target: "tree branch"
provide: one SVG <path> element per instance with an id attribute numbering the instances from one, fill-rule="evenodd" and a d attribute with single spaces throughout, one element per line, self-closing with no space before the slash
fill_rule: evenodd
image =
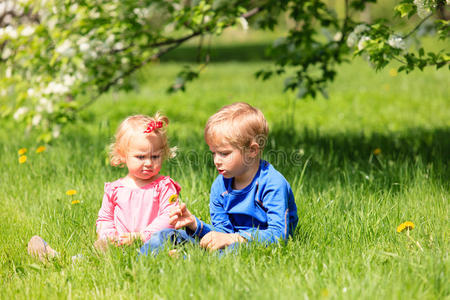
<path id="1" fill-rule="evenodd" d="M 157 53 L 149 57 L 138 64 L 133 66 L 129 69 L 117 77 L 113 79 L 99 89 L 97 95 L 92 98 L 77 109 L 78 111 L 82 110 L 91 105 L 98 99 L 100 95 L 108 91 L 111 87 L 115 85 L 122 79 L 130 75 L 150 62 L 160 57 L 178 47 L 183 43 L 199 35 L 201 35 L 208 31 L 207 27 L 192 33 L 186 36 L 176 39 L 170 39 L 152 44 L 149 45 L 145 48 L 152 48 L 165 46 L 172 45 L 172 46 L 162 49 Z M 250 18 L 258 13 L 262 10 L 260 7 L 257 7 L 252 9 L 246 13 L 241 16 L 245 18 Z M 131 47 L 131 46 L 122 49 L 125 50 Z M 205 64 L 202 69 L 207 65 Z M 231 24 L 227 25 L 231 27 Z"/>
<path id="2" fill-rule="evenodd" d="M 424 18 L 416 25 L 414 29 L 404 36 L 403 35 L 403 39 L 407 39 L 410 36 L 416 31 L 420 28 L 421 25 L 433 15 L 433 13 L 431 13 Z"/>

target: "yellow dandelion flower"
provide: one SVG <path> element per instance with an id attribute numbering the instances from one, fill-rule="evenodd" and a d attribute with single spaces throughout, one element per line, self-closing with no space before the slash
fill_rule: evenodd
<path id="1" fill-rule="evenodd" d="M 66 190 L 66 195 L 71 196 L 76 194 L 78 192 L 76 190 L 72 189 L 67 191 Z"/>
<path id="2" fill-rule="evenodd" d="M 389 70 L 389 75 L 392 77 L 394 77 L 398 75 L 398 74 L 397 70 L 392 68 L 392 69 Z"/>
<path id="3" fill-rule="evenodd" d="M 329 295 L 329 291 L 327 289 L 323 289 L 321 292 L 321 296 L 325 298 L 327 298 Z"/>
<path id="4" fill-rule="evenodd" d="M 405 229 L 412 230 L 415 228 L 414 222 L 413 224 L 411 221 L 406 221 L 408 222 L 405 222 L 401 224 L 397 227 L 397 232 L 399 232 L 399 233 L 405 230 Z"/>
<path id="5" fill-rule="evenodd" d="M 21 155 L 25 154 L 27 152 L 27 148 L 22 148 L 18 150 L 18 154 Z"/>
<path id="6" fill-rule="evenodd" d="M 19 158 L 19 163 L 22 164 L 26 162 L 27 160 L 27 156 L 25 155 L 21 155 Z"/>
<path id="7" fill-rule="evenodd" d="M 46 150 L 46 147 L 44 146 L 40 146 L 36 149 L 36 153 L 40 153 Z"/>
<path id="8" fill-rule="evenodd" d="M 75 200 L 71 201 L 72 206 L 73 205 L 81 203 L 80 202 L 80 200 Z"/>
<path id="9" fill-rule="evenodd" d="M 377 148 L 373 150 L 373 154 L 376 155 L 380 155 L 381 153 L 381 149 L 379 148 Z"/>
<path id="10" fill-rule="evenodd" d="M 178 195 L 176 194 L 172 194 L 174 195 L 171 195 L 169 199 L 168 198 L 169 203 L 175 203 L 177 201 L 178 197 Z"/>

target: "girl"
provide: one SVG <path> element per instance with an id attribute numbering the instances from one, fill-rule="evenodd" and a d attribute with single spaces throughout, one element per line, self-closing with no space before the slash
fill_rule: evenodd
<path id="1" fill-rule="evenodd" d="M 180 185 L 169 177 L 159 174 L 160 170 L 165 159 L 173 157 L 175 149 L 169 147 L 165 129 L 169 122 L 167 117 L 158 113 L 153 117 L 141 115 L 130 116 L 123 121 L 118 128 L 115 137 L 115 141 L 110 148 L 110 163 L 114 166 L 127 167 L 129 173 L 124 177 L 112 182 L 105 183 L 103 200 L 96 223 L 98 239 L 94 244 L 96 248 L 104 250 L 108 243 L 113 243 L 118 245 L 131 244 L 135 239 L 139 239 L 145 243 L 140 252 L 147 255 L 149 249 L 159 248 L 164 241 L 156 238 L 155 232 L 174 227 L 169 224 L 170 209 L 178 203 L 178 195 L 181 189 Z M 28 245 L 28 252 L 42 260 L 53 257 L 58 254 L 40 236 L 33 236 Z"/>

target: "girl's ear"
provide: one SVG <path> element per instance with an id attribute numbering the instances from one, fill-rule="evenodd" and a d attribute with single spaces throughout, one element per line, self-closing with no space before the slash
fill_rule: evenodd
<path id="1" fill-rule="evenodd" d="M 254 158 L 258 156 L 260 151 L 260 149 L 258 143 L 254 142 L 252 142 L 249 147 L 249 152 L 248 152 L 250 156 L 250 157 Z"/>

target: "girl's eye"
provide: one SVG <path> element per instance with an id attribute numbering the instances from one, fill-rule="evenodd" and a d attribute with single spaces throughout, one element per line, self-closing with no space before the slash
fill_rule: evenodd
<path id="1" fill-rule="evenodd" d="M 160 157 L 160 155 L 153 155 L 151 158 L 154 160 L 161 158 Z"/>
<path id="2" fill-rule="evenodd" d="M 141 160 L 145 158 L 145 156 L 143 155 L 138 155 L 135 157 Z"/>

